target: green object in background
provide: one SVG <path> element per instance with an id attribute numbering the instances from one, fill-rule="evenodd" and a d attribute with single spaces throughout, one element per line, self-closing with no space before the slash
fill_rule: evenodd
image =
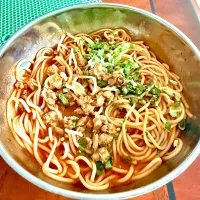
<path id="1" fill-rule="evenodd" d="M 0 0 L 0 10 L 1 8 L 0 15 L 0 46 L 2 46 L 8 38 L 16 32 L 16 31 L 29 22 L 46 13 L 63 7 L 70 6 L 83 3 L 97 3 L 102 1 L 100 0 Z"/>

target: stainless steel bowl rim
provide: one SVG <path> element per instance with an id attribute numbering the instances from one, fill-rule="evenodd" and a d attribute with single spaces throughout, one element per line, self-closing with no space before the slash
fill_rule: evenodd
<path id="1" fill-rule="evenodd" d="M 7 163 L 7 164 L 13 168 L 16 172 L 27 180 L 39 187 L 50 192 L 68 197 L 79 199 L 123 199 L 131 197 L 135 197 L 152 191 L 166 184 L 176 177 L 189 167 L 189 166 L 196 158 L 199 154 L 200 150 L 200 140 L 191 153 L 178 167 L 168 174 L 162 178 L 150 184 L 140 188 L 124 192 L 115 193 L 111 194 L 88 194 L 79 192 L 75 192 L 64 189 L 59 188 L 55 186 L 49 184 L 39 179 L 28 172 L 15 162 L 15 160 L 9 155 L 4 147 L 0 145 L 0 153 L 3 158 Z M 200 61 L 200 53 L 198 49 L 186 35 L 173 25 L 160 17 L 155 15 L 151 13 L 138 8 L 118 4 L 104 3 L 94 3 L 90 4 L 81 4 L 73 6 L 62 8 L 52 12 L 46 14 L 40 17 L 29 23 L 22 28 L 18 31 L 10 38 L 7 41 L 0 50 L 0 58 L 8 48 L 10 44 L 28 29 L 34 25 L 38 22 L 48 17 L 70 10 L 80 8 L 102 7 L 124 8 L 130 10 L 132 10 L 149 17 L 159 22 L 170 29 L 182 38 L 191 48 Z"/>

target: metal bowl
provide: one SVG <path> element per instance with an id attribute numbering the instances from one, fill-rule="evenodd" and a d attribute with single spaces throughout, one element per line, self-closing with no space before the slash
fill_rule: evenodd
<path id="1" fill-rule="evenodd" d="M 0 121 L 0 153 L 7 163 L 18 173 L 26 179 L 36 185 L 48 191 L 68 197 L 79 199 L 118 199 L 138 196 L 156 189 L 167 183 L 176 177 L 186 169 L 194 160 L 198 155 L 200 151 L 200 128 L 199 124 L 200 118 L 200 106 L 199 102 L 200 96 L 200 53 L 193 43 L 180 31 L 175 27 L 161 18 L 143 10 L 131 7 L 119 5 L 118 4 L 91 4 L 74 6 L 61 9 L 47 14 L 35 20 L 24 27 L 11 37 L 3 47 L 0 52 L 0 78 L 1 82 L 0 89 L 0 108 L 1 112 Z M 174 72 L 180 76 L 183 84 L 185 96 L 189 103 L 193 114 L 196 115 L 196 119 L 187 121 L 186 130 L 182 136 L 184 144 L 182 151 L 173 159 L 163 163 L 157 170 L 147 177 L 131 184 L 113 188 L 99 192 L 89 191 L 82 187 L 58 182 L 51 179 L 44 175 L 36 161 L 23 149 L 17 144 L 10 131 L 6 121 L 6 102 L 9 96 L 12 86 L 14 80 L 11 67 L 21 58 L 33 58 L 35 54 L 40 48 L 53 46 L 58 42 L 62 33 L 67 31 L 73 33 L 87 33 L 102 28 L 120 28 L 128 29 L 134 40 L 144 40 L 156 54 L 160 60 L 169 64 Z"/>

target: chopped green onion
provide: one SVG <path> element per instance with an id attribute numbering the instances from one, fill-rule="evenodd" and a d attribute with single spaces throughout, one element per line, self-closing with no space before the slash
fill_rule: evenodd
<path id="1" fill-rule="evenodd" d="M 86 148 L 87 144 L 87 140 L 84 138 L 82 138 L 77 141 L 79 145 L 83 147 L 84 148 Z"/>
<path id="2" fill-rule="evenodd" d="M 138 99 L 131 98 L 129 102 L 130 105 L 132 106 L 138 102 Z"/>
<path id="3" fill-rule="evenodd" d="M 165 129 L 169 131 L 171 130 L 171 124 L 168 122 L 166 122 L 165 125 Z"/>
<path id="4" fill-rule="evenodd" d="M 78 37 L 77 36 L 74 40 L 74 42 L 78 43 L 78 41 L 81 46 L 84 45 L 84 40 L 82 38 Z"/>
<path id="5" fill-rule="evenodd" d="M 109 63 L 112 63 L 113 59 L 113 57 L 111 53 L 107 53 L 105 56 L 105 58 L 107 58 Z"/>
<path id="6" fill-rule="evenodd" d="M 138 100 L 139 103 L 143 105 L 147 104 L 146 103 L 146 101 L 142 98 Z"/>
<path id="7" fill-rule="evenodd" d="M 94 45 L 95 44 L 90 38 L 86 37 L 85 38 L 85 39 L 88 43 L 90 45 Z"/>
<path id="8" fill-rule="evenodd" d="M 178 126 L 180 130 L 185 130 L 186 122 L 186 120 L 184 119 L 182 120 L 178 123 Z"/>
<path id="9" fill-rule="evenodd" d="M 80 39 L 80 37 L 76 37 L 74 40 L 74 42 L 78 42 Z"/>
<path id="10" fill-rule="evenodd" d="M 108 85 L 107 81 L 101 80 L 97 80 L 97 85 L 101 88 L 103 88 L 107 86 Z"/>
<path id="11" fill-rule="evenodd" d="M 123 95 L 127 95 L 129 91 L 126 86 L 121 86 L 123 87 L 119 87 L 120 93 Z"/>
<path id="12" fill-rule="evenodd" d="M 128 82 L 127 86 L 120 86 L 119 89 L 121 94 L 123 95 L 132 94 L 136 96 L 140 96 L 145 91 L 146 87 L 140 84 L 137 84 L 133 81 L 129 81 L 131 82 Z"/>
<path id="13" fill-rule="evenodd" d="M 82 138 L 77 141 L 79 145 L 78 147 L 79 151 L 84 152 L 85 152 L 85 151 L 87 144 L 87 140 L 84 138 Z"/>
<path id="14" fill-rule="evenodd" d="M 130 48 L 132 49 L 136 46 L 134 44 L 130 43 Z"/>
<path id="15" fill-rule="evenodd" d="M 109 49 L 109 44 L 106 42 L 101 42 L 97 40 L 94 44 L 89 44 L 90 48 L 94 50 L 103 49 L 104 51 L 108 51 Z"/>
<path id="16" fill-rule="evenodd" d="M 63 93 L 68 93 L 69 89 L 67 88 L 63 88 Z"/>
<path id="17" fill-rule="evenodd" d="M 133 62 L 134 64 L 133 63 L 133 68 L 136 69 L 140 68 L 139 64 L 137 62 Z"/>
<path id="18" fill-rule="evenodd" d="M 137 84 L 135 86 L 132 82 L 128 82 L 127 87 L 127 89 L 130 91 L 128 92 L 132 91 Z"/>
<path id="19" fill-rule="evenodd" d="M 97 51 L 97 55 L 101 57 L 104 55 L 104 49 L 100 49 Z"/>
<path id="20" fill-rule="evenodd" d="M 163 87 L 163 90 L 166 94 L 170 96 L 174 96 L 173 90 L 172 90 L 169 88 L 165 87 L 164 89 Z"/>
<path id="21" fill-rule="evenodd" d="M 106 161 L 105 166 L 106 169 L 111 169 L 113 165 L 112 157 L 111 157 Z"/>
<path id="22" fill-rule="evenodd" d="M 135 71 L 135 72 L 131 77 L 132 80 L 134 81 L 138 81 L 140 74 L 140 72 L 139 71 Z"/>
<path id="23" fill-rule="evenodd" d="M 121 69 L 120 66 L 116 66 L 115 65 L 114 70 L 116 70 L 116 71 Z"/>
<path id="24" fill-rule="evenodd" d="M 151 90 L 152 94 L 157 95 L 159 95 L 161 92 L 161 90 L 156 87 L 155 87 Z"/>
<path id="25" fill-rule="evenodd" d="M 114 58 L 114 63 L 115 65 L 118 64 L 121 59 L 121 55 L 119 55 Z"/>
<path id="26" fill-rule="evenodd" d="M 74 53 L 77 53 L 79 51 L 78 47 L 73 47 Z"/>
<path id="27" fill-rule="evenodd" d="M 180 116 L 178 115 L 182 112 L 182 108 L 180 106 L 178 107 L 175 106 L 171 106 L 169 110 L 169 114 L 173 117 L 175 117 Z"/>
<path id="28" fill-rule="evenodd" d="M 86 56 L 86 54 L 84 50 L 81 51 L 82 56 Z"/>
<path id="29" fill-rule="evenodd" d="M 124 73 L 125 77 L 128 77 L 130 75 L 131 71 L 131 69 L 129 68 L 124 68 Z"/>
<path id="30" fill-rule="evenodd" d="M 80 144 L 78 147 L 79 151 L 83 153 L 84 151 L 85 153 L 85 148 L 83 148 Z"/>
<path id="31" fill-rule="evenodd" d="M 130 85 L 128 83 L 128 87 L 132 89 L 138 86 L 138 85 L 135 81 L 131 80 L 129 81 Z M 131 86 L 131 84 L 132 84 L 132 85 Z"/>
<path id="32" fill-rule="evenodd" d="M 97 175 L 101 176 L 103 173 L 104 166 L 102 162 L 100 161 L 96 161 L 97 172 L 96 170 Z"/>
<path id="33" fill-rule="evenodd" d="M 84 70 L 83 73 L 85 76 L 89 76 L 90 74 L 89 70 Z"/>
<path id="34" fill-rule="evenodd" d="M 135 91 L 134 89 L 133 94 L 135 94 L 135 95 L 139 96 L 143 93 L 145 89 L 143 85 L 139 84 L 135 87 Z"/>
<path id="35" fill-rule="evenodd" d="M 73 121 L 78 121 L 79 119 L 79 117 L 75 116 L 71 116 Z"/>
<path id="36" fill-rule="evenodd" d="M 64 106 L 70 105 L 68 98 L 62 93 L 59 93 L 58 96 L 59 101 L 60 100 L 63 105 L 66 105 Z"/>
<path id="37" fill-rule="evenodd" d="M 155 104 L 156 100 L 157 102 L 159 98 L 159 96 L 153 96 L 150 101 L 151 106 L 152 105 Z"/>
<path id="38" fill-rule="evenodd" d="M 91 60 L 88 61 L 88 65 L 93 68 L 95 64 L 100 63 L 104 66 L 102 67 L 106 67 L 112 63 L 113 65 L 117 65 L 121 60 L 121 56 L 120 54 L 122 51 L 134 48 L 134 44 L 127 42 L 122 42 L 119 44 L 110 44 L 114 41 L 110 42 L 105 42 L 101 41 L 98 39 L 96 39 L 95 42 L 91 43 L 89 43 L 87 51 L 88 51 L 87 58 Z M 138 68 L 139 65 L 134 61 L 130 61 L 132 62 L 132 67 L 130 68 Z M 114 70 L 115 69 L 109 68 L 107 72 L 112 73 Z M 75 39 L 79 41 L 81 39 Z M 114 40 L 114 36 L 113 34 L 113 38 Z"/>
<path id="39" fill-rule="evenodd" d="M 113 66 L 107 66 L 107 71 L 108 73 L 112 73 L 114 71 Z"/>
<path id="40" fill-rule="evenodd" d="M 79 119 L 78 117 L 74 116 L 71 117 L 72 123 L 72 127 L 75 128 L 77 123 Z"/>
<path id="41" fill-rule="evenodd" d="M 174 106 L 179 107 L 180 105 L 180 101 L 175 100 L 174 102 Z"/>
<path id="42" fill-rule="evenodd" d="M 154 84 L 155 83 L 152 82 L 148 83 L 148 84 L 144 86 L 147 91 L 149 92 L 154 88 Z"/>
<path id="43" fill-rule="evenodd" d="M 139 67 L 139 65 L 135 62 L 129 61 L 131 60 L 128 60 L 124 61 L 124 63 L 122 65 L 123 70 L 124 68 L 124 73 L 125 77 L 129 77 L 130 73 L 131 75 L 132 69 L 140 68 Z"/>
<path id="44" fill-rule="evenodd" d="M 127 42 L 123 42 L 121 43 L 116 47 L 118 48 L 115 48 L 114 52 L 119 54 L 120 53 L 123 51 L 130 49 L 133 49 L 134 47 L 135 46 L 131 43 Z"/>
<path id="45" fill-rule="evenodd" d="M 68 83 L 64 83 L 62 86 L 62 88 L 66 88 L 66 84 Z"/>

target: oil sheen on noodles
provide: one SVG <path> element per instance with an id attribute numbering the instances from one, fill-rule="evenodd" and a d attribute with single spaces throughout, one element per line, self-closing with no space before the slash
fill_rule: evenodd
<path id="1" fill-rule="evenodd" d="M 12 93 L 7 103 L 7 120 L 13 135 L 21 147 L 25 149 L 36 159 L 45 175 L 55 180 L 71 184 L 80 184 L 90 190 L 102 190 L 112 187 L 129 183 L 147 176 L 160 166 L 162 162 L 173 158 L 181 151 L 183 144 L 180 136 L 185 124 L 186 117 L 192 117 L 187 103 L 182 94 L 182 87 L 179 76 L 172 72 L 167 64 L 158 61 L 155 55 L 143 41 L 134 41 L 124 29 L 102 29 L 89 34 L 81 34 L 73 35 L 69 33 L 63 34 L 57 46 L 52 48 L 43 48 L 37 52 L 34 60 L 26 59 L 20 60 L 14 67 L 14 73 L 16 80 Z"/>

